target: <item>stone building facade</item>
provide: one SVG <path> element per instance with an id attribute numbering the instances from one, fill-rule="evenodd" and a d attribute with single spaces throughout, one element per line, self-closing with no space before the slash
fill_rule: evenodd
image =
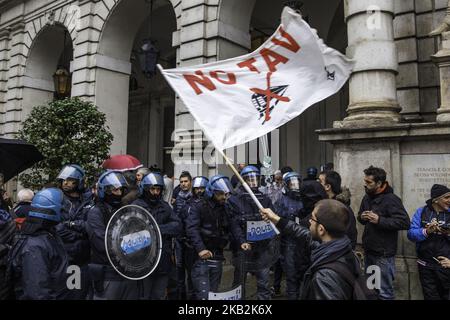
<path id="1" fill-rule="evenodd" d="M 72 75 L 71 95 L 93 101 L 106 115 L 115 140 L 110 153 L 131 153 L 148 165 L 156 164 L 177 175 L 183 168 L 198 174 L 229 173 L 223 165 L 207 164 L 201 159 L 207 144 L 188 112 L 159 74 L 149 79 L 143 76 L 139 59 L 141 46 L 146 37 L 154 40 L 159 50 L 159 63 L 165 68 L 205 63 L 245 54 L 264 41 L 278 26 L 282 7 L 288 1 L 276 0 L 41 0 L 0 0 L 0 136 L 12 137 L 32 108 L 54 98 L 53 75 L 59 65 L 67 67 Z M 449 2 L 445 0 L 302 0 L 301 13 L 328 45 L 346 53 L 356 61 L 355 69 L 347 85 L 337 94 L 311 108 L 297 118 L 270 134 L 270 150 L 274 167 L 289 165 L 301 173 L 310 166 L 332 161 L 353 193 L 352 205 L 356 212 L 363 193 L 362 170 L 372 164 L 387 169 L 389 181 L 412 216 L 415 208 L 423 204 L 433 183 L 450 184 L 450 104 L 448 100 L 448 34 L 429 36 L 444 20 Z M 421 298 L 414 255 L 414 247 L 403 234 L 399 240 L 397 286 L 399 299 Z M 236 162 L 256 163 L 261 160 L 261 143 L 255 141 L 228 151 Z M 170 153 L 175 147 L 182 149 L 187 146 L 199 162 L 174 163 Z"/>

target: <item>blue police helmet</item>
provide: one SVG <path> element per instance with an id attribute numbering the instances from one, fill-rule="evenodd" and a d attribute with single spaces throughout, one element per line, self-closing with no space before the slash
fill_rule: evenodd
<path id="1" fill-rule="evenodd" d="M 203 176 L 196 176 L 192 181 L 192 188 L 206 188 L 210 180 Z"/>
<path id="2" fill-rule="evenodd" d="M 286 186 L 287 187 L 288 187 L 290 182 L 295 182 L 294 187 L 295 190 L 299 190 L 302 179 L 301 175 L 296 172 L 288 172 L 283 176 L 283 180 Z"/>
<path id="3" fill-rule="evenodd" d="M 84 169 L 80 166 L 75 164 L 71 164 L 63 167 L 63 168 L 60 172 L 57 177 L 57 180 L 65 180 L 70 178 L 78 181 L 78 191 L 84 191 L 84 183 L 85 173 Z"/>
<path id="4" fill-rule="evenodd" d="M 127 182 L 125 178 L 121 172 L 110 170 L 112 171 L 107 171 L 102 174 L 99 179 L 97 185 L 97 195 L 102 201 L 105 197 L 106 191 L 109 188 L 124 188 L 128 186 Z"/>
<path id="5" fill-rule="evenodd" d="M 140 184 L 139 185 L 139 191 L 141 196 L 143 194 L 146 187 L 157 186 L 161 187 L 161 190 L 163 190 L 165 185 L 164 180 L 160 173 L 156 172 L 152 172 L 144 176 Z"/>
<path id="6" fill-rule="evenodd" d="M 34 217 L 52 221 L 57 222 L 61 222 L 61 210 L 63 202 L 64 196 L 62 192 L 59 188 L 48 188 L 40 191 L 35 195 L 33 199 L 31 204 L 31 208 L 28 214 L 29 217 Z"/>
<path id="7" fill-rule="evenodd" d="M 316 178 L 318 171 L 319 170 L 315 167 L 309 167 L 307 170 L 307 176 L 310 178 Z"/>
<path id="8" fill-rule="evenodd" d="M 260 171 L 257 167 L 250 165 L 245 167 L 244 167 L 240 173 L 240 174 L 243 178 L 248 175 L 252 173 L 254 173 L 258 176 L 260 176 Z"/>
<path id="9" fill-rule="evenodd" d="M 232 193 L 233 189 L 233 188 L 229 179 L 229 178 L 223 175 L 216 175 L 212 177 L 211 177 L 206 188 L 206 194 L 209 198 L 213 197 L 215 191 L 221 191 L 227 193 Z"/>

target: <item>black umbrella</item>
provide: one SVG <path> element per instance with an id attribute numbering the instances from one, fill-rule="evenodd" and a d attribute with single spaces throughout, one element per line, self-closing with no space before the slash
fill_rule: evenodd
<path id="1" fill-rule="evenodd" d="M 27 143 L 21 140 L 9 139 L 0 138 L 0 171 L 4 176 L 4 182 L 6 182 L 23 171 L 29 168 L 36 163 L 44 159 L 43 155 L 41 154 L 35 146 Z"/>

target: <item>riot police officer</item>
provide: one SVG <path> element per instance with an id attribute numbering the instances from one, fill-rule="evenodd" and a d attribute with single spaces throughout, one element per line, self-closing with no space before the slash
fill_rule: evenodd
<path id="1" fill-rule="evenodd" d="M 186 221 L 186 233 L 189 241 L 196 252 L 197 256 L 192 268 L 192 280 L 194 291 L 195 299 L 202 300 L 207 300 L 209 291 L 217 292 L 220 282 L 222 274 L 222 266 L 224 259 L 223 250 L 228 243 L 230 222 L 225 209 L 225 203 L 231 194 L 233 188 L 228 178 L 222 175 L 218 175 L 211 178 L 207 186 L 206 197 L 194 202 L 189 208 L 189 212 Z M 194 181 L 193 188 L 196 186 Z"/>
<path id="2" fill-rule="evenodd" d="M 183 214 L 182 214 L 185 218 L 186 223 L 189 215 L 190 209 L 192 206 L 203 201 L 206 196 L 206 188 L 209 182 L 208 178 L 202 176 L 198 176 L 193 178 L 192 183 L 192 196 L 185 207 Z M 184 251 L 183 260 L 187 275 L 187 299 L 191 300 L 194 298 L 192 278 L 191 276 L 192 270 L 193 265 L 196 260 L 198 256 L 193 246 L 190 242 L 187 235 L 184 242 Z M 186 225 L 184 231 L 186 233 Z"/>
<path id="3" fill-rule="evenodd" d="M 299 221 L 302 216 L 303 204 L 301 200 L 300 188 L 301 184 L 301 176 L 295 172 L 289 172 L 283 176 L 284 192 L 280 199 L 275 204 L 276 212 L 281 216 L 292 221 Z M 288 235 L 281 235 L 281 265 L 286 277 L 286 288 L 287 298 L 290 300 L 297 300 L 299 293 L 301 279 L 298 279 L 296 267 L 297 264 L 295 260 L 296 256 L 296 245 L 297 241 Z M 274 284 L 275 288 L 278 284 Z"/>
<path id="4" fill-rule="evenodd" d="M 262 235 L 268 237 L 257 241 L 250 238 L 253 233 L 249 232 L 251 224 L 261 223 L 262 219 L 257 206 L 252 199 L 249 193 L 241 185 L 236 193 L 231 196 L 227 203 L 227 210 L 231 219 L 232 247 L 235 264 L 234 285 L 236 285 L 244 280 L 248 270 L 241 270 L 251 261 L 245 260 L 248 254 L 242 251 L 250 251 L 252 261 L 252 265 L 257 266 L 257 270 L 253 270 L 257 280 L 257 298 L 260 300 L 267 300 L 271 298 L 271 293 L 269 285 L 269 275 L 270 267 L 272 263 L 269 249 L 273 244 L 272 240 L 274 235 L 273 230 L 265 228 L 267 232 Z M 265 195 L 259 191 L 260 183 L 260 172 L 258 168 L 250 165 L 245 167 L 241 172 L 241 176 L 251 189 L 264 208 L 265 207 L 274 208 L 271 200 Z"/>
<path id="5" fill-rule="evenodd" d="M 94 293 L 93 296 L 94 300 L 133 300 L 139 297 L 139 289 L 137 281 L 128 280 L 119 275 L 111 265 L 106 254 L 105 241 L 105 235 L 107 226 L 109 221 L 113 215 L 121 206 L 122 197 L 124 196 L 127 183 L 124 177 L 120 172 L 114 171 L 107 171 L 100 176 L 97 185 L 97 200 L 95 205 L 91 208 L 87 214 L 86 230 L 90 241 L 91 251 L 91 262 L 89 265 L 89 271 L 93 286 Z"/>
<path id="6" fill-rule="evenodd" d="M 140 298 L 144 299 L 161 300 L 165 298 L 165 291 L 167 287 L 169 278 L 169 273 L 173 267 L 171 258 L 172 252 L 171 244 L 173 238 L 179 235 L 182 227 L 179 219 L 168 204 L 168 203 L 161 199 L 164 187 L 164 181 L 161 175 L 156 172 L 151 172 L 144 177 L 139 185 L 140 197 L 132 203 L 142 207 L 150 212 L 156 221 L 160 229 L 163 243 L 161 257 L 158 266 L 154 272 L 143 281 L 143 290 Z"/>
<path id="7" fill-rule="evenodd" d="M 11 273 L 15 288 L 16 298 L 21 300 L 34 299 L 45 300 L 66 299 L 68 292 L 66 283 L 67 279 L 68 258 L 62 242 L 55 230 L 55 225 L 61 221 L 61 211 L 63 203 L 63 193 L 58 188 L 49 188 L 41 191 L 36 194 L 32 201 L 32 207 L 19 235 L 10 251 Z"/>
<path id="8" fill-rule="evenodd" d="M 90 256 L 89 240 L 86 233 L 84 225 L 86 218 L 86 214 L 90 206 L 89 206 L 92 199 L 91 193 L 86 192 L 84 183 L 85 175 L 83 168 L 75 164 L 71 164 L 64 167 L 60 172 L 57 177 L 59 188 L 64 192 L 64 204 L 61 211 L 62 215 L 62 222 L 55 227 L 63 242 L 69 258 L 69 265 L 78 265 L 81 269 L 81 288 L 72 290 L 68 298 L 79 300 L 85 299 L 89 290 L 89 283 L 87 266 Z"/>

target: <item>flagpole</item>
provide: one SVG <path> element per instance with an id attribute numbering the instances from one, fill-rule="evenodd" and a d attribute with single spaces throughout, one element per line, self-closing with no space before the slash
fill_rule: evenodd
<path id="1" fill-rule="evenodd" d="M 216 148 L 223 157 L 225 161 L 228 166 L 234 173 L 239 180 L 246 191 L 248 192 L 252 199 L 258 207 L 260 209 L 264 208 L 263 207 L 259 200 L 257 199 L 255 195 L 251 189 L 231 162 L 230 160 L 224 153 L 221 149 Z M 273 229 L 277 235 L 281 233 L 280 232 L 277 227 L 272 223 L 274 222 L 269 221 L 270 224 Z"/>

